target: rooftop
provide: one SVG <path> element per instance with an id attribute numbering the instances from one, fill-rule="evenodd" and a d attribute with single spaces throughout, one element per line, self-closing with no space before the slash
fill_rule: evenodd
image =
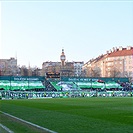
<path id="1" fill-rule="evenodd" d="M 120 48 L 113 51 L 109 53 L 108 52 L 108 57 L 112 57 L 121 56 L 126 56 L 133 55 L 133 47 L 128 47 L 126 48 Z"/>

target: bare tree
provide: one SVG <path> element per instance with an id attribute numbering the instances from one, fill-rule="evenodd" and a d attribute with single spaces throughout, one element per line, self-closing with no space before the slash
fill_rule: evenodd
<path id="1" fill-rule="evenodd" d="M 114 68 L 110 70 L 110 77 L 121 77 L 121 72 L 116 68 Z"/>
<path id="2" fill-rule="evenodd" d="M 27 70 L 26 66 L 22 66 L 20 69 L 21 76 L 28 76 L 28 68 Z"/>
<path id="3" fill-rule="evenodd" d="M 88 67 L 88 68 L 84 70 L 86 77 L 92 77 L 92 71 L 91 67 Z"/>
<path id="4" fill-rule="evenodd" d="M 124 77 L 130 77 L 130 72 L 129 74 L 126 70 L 123 74 Z"/>
<path id="5" fill-rule="evenodd" d="M 33 76 L 40 76 L 40 71 L 39 73 L 40 69 L 38 68 L 33 68 L 32 75 Z"/>
<path id="6" fill-rule="evenodd" d="M 133 78 L 133 77 L 132 77 L 130 72 L 125 71 L 123 75 L 123 76 L 128 78 L 130 83 L 131 81 L 132 83 Z"/>
<path id="7" fill-rule="evenodd" d="M 98 67 L 93 67 L 95 68 L 91 69 L 91 77 L 100 77 L 101 75 L 101 69 Z"/>

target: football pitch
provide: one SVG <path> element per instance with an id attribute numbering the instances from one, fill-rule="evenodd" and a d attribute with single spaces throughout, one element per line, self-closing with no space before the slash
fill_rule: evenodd
<path id="1" fill-rule="evenodd" d="M 103 98 L 93 97 L 91 98 L 56 98 L 34 99 L 30 99 L 8 100 L 0 100 L 0 123 L 15 133 L 24 133 L 45 132 L 38 129 L 25 123 L 10 117 L 9 116 L 2 113 L 3 112 L 7 113 L 16 117 L 35 124 L 50 130 L 60 133 L 132 133 L 133 131 L 133 98 L 131 97 L 119 97 Z M 1 127 L 0 129 L 3 133 L 7 133 Z"/>

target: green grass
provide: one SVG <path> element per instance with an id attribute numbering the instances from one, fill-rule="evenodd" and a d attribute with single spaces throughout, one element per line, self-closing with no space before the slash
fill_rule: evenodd
<path id="1" fill-rule="evenodd" d="M 4 112 L 6 112 L 10 114 L 31 122 L 57 132 L 60 133 L 107 133 L 105 132 L 112 133 L 132 133 L 133 131 L 133 98 L 99 98 L 95 97 L 97 98 L 66 98 L 52 99 L 20 100 L 1 100 L 0 103 L 0 110 Z M 5 125 L 11 129 L 15 129 L 11 125 L 11 124 L 4 121 L 4 125 Z M 21 127 L 21 130 L 23 130 L 23 127 Z M 3 122 L 2 120 L 1 123 Z"/>

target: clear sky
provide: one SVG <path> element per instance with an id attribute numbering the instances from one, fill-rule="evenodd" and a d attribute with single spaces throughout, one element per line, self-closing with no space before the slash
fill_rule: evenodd
<path id="1" fill-rule="evenodd" d="M 66 55 L 66 61 L 84 61 L 85 64 L 89 60 L 98 56 L 107 52 L 105 51 L 112 49 L 113 47 L 117 47 L 121 46 L 125 47 L 129 45 L 133 47 L 133 2 L 121 0 L 122 1 L 110 1 L 106 2 L 102 1 L 88 1 L 90 2 L 76 0 L 71 2 L 66 1 L 62 2 L 58 0 L 49 1 L 39 0 L 41 1 L 30 0 L 27 2 L 22 0 L 17 2 L 12 0 L 1 0 L 0 7 L 1 28 L 0 47 L 0 58 L 7 59 L 11 57 L 17 57 L 19 66 L 26 65 L 37 66 L 41 68 L 42 63 L 46 61 L 60 61 L 60 54 L 63 47 Z"/>

